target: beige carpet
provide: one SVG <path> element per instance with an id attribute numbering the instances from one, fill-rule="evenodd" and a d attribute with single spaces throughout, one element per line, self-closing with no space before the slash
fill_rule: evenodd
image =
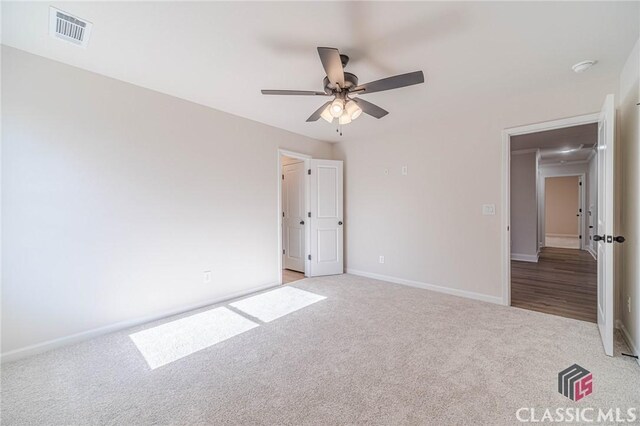
<path id="1" fill-rule="evenodd" d="M 327 298 L 152 371 L 127 335 L 150 327 L 141 326 L 2 366 L 2 425 L 256 424 L 381 424 L 438 425 L 451 424 L 496 425 L 516 424 L 515 411 L 521 407 L 640 407 L 640 368 L 634 360 L 623 357 L 608 358 L 603 354 L 596 324 L 479 302 L 353 276 L 348 275 L 299 281 L 292 286 L 321 295 Z M 594 373 L 594 392 L 577 403 L 557 393 L 557 373 L 575 362 Z M 616 354 L 627 349 L 618 338 Z"/>

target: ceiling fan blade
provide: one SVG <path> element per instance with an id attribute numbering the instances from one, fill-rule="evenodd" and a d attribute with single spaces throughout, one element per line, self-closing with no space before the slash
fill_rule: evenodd
<path id="1" fill-rule="evenodd" d="M 319 47 L 317 48 L 323 67 L 330 82 L 342 88 L 345 86 L 344 79 L 344 71 L 338 48 Z"/>
<path id="2" fill-rule="evenodd" d="M 264 95 L 300 95 L 323 96 L 328 96 L 330 95 L 324 92 L 312 91 L 289 90 L 264 90 L 264 89 L 260 91 Z"/>
<path id="3" fill-rule="evenodd" d="M 399 75 L 378 80 L 360 85 L 351 90 L 351 92 L 360 92 L 360 94 L 364 94 L 394 89 L 417 84 L 424 83 L 424 76 L 422 71 L 413 72 Z"/>
<path id="4" fill-rule="evenodd" d="M 329 101 L 324 104 L 311 115 L 306 121 L 309 122 L 317 121 L 321 116 L 321 115 L 325 108 L 326 108 L 330 105 L 332 101 Z"/>
<path id="5" fill-rule="evenodd" d="M 383 117 L 389 113 L 385 110 L 376 105 L 362 99 L 353 99 L 354 102 L 361 108 L 363 112 L 372 116 L 378 119 Z"/>

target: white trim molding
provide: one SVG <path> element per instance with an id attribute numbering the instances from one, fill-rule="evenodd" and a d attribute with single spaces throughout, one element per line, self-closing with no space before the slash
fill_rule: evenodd
<path id="1" fill-rule="evenodd" d="M 632 338 L 630 334 L 624 325 L 620 320 L 616 320 L 616 326 L 621 332 L 623 338 L 631 350 L 632 354 L 637 356 L 640 355 L 640 351 L 635 343 Z M 640 366 L 640 358 L 635 360 Z"/>
<path id="2" fill-rule="evenodd" d="M 537 263 L 539 260 L 539 254 L 534 255 L 524 254 L 511 253 L 511 260 L 528 262 Z"/>
<path id="3" fill-rule="evenodd" d="M 571 165 L 588 164 L 589 160 L 575 160 L 573 161 L 567 161 L 563 163 L 562 162 L 558 162 L 540 163 L 541 166 L 567 166 Z"/>
<path id="4" fill-rule="evenodd" d="M 388 282 L 428 290 L 455 296 L 487 302 L 497 304 L 502 304 L 502 298 L 497 296 L 492 296 L 484 294 L 457 289 L 440 286 L 412 280 L 363 271 L 347 268 L 345 273 Z"/>
<path id="5" fill-rule="evenodd" d="M 81 332 L 55 339 L 17 349 L 1 354 L 1 362 L 4 363 L 13 361 L 30 356 L 42 353 L 47 351 L 77 343 L 104 335 L 158 320 L 185 313 L 194 310 L 221 303 L 261 291 L 276 287 L 281 283 L 272 283 L 236 293 L 229 296 L 214 299 L 185 306 L 178 308 L 165 311 L 151 315 L 123 321 Z"/>

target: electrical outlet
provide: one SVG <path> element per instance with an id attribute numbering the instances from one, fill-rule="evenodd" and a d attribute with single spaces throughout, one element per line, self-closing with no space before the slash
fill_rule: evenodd
<path id="1" fill-rule="evenodd" d="M 383 256 L 379 256 L 379 262 L 380 264 L 384 264 L 385 262 L 385 257 Z"/>
<path id="2" fill-rule="evenodd" d="M 210 283 L 212 278 L 212 274 L 211 271 L 204 271 L 203 276 L 203 282 L 206 283 Z"/>
<path id="3" fill-rule="evenodd" d="M 389 174 L 389 169 L 385 168 L 384 170 L 384 174 L 387 175 Z"/>
<path id="4" fill-rule="evenodd" d="M 628 307 L 628 311 L 630 314 L 631 310 L 631 298 L 629 295 L 628 297 L 627 303 Z"/>

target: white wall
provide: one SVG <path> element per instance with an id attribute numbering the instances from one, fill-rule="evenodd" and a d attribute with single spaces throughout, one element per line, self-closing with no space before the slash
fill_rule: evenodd
<path id="1" fill-rule="evenodd" d="M 630 55 L 620 77 L 620 83 L 618 95 L 618 111 L 619 133 L 617 138 L 622 182 L 620 202 L 621 212 L 620 233 L 626 237 L 626 242 L 621 245 L 616 245 L 616 255 L 622 259 L 621 279 L 617 280 L 621 302 L 617 311 L 623 326 L 626 337 L 634 348 L 636 355 L 640 350 L 640 172 L 640 122 L 638 118 L 640 97 L 640 39 Z M 631 299 L 631 311 L 629 311 L 626 302 Z"/>
<path id="2" fill-rule="evenodd" d="M 538 223 L 537 201 L 537 171 L 538 151 L 520 153 L 512 152 L 511 159 L 511 254 L 513 260 L 538 261 L 537 229 Z"/>
<path id="3" fill-rule="evenodd" d="M 123 322 L 165 313 L 278 283 L 278 261 L 277 151 L 279 147 L 323 158 L 330 158 L 331 145 L 9 48 L 2 47 L 2 255 L 2 349 L 4 353 Z M 212 283 L 203 284 L 203 271 L 213 271 Z"/>
<path id="4" fill-rule="evenodd" d="M 449 101 L 433 103 L 422 111 L 423 130 L 410 126 L 399 127 L 393 135 L 359 139 L 355 138 L 335 144 L 334 157 L 345 160 L 346 209 L 345 232 L 347 269 L 403 279 L 413 282 L 435 285 L 473 296 L 481 295 L 497 300 L 502 299 L 501 216 L 502 131 L 506 128 L 598 112 L 606 95 L 617 91 L 617 78 L 586 80 L 577 74 L 572 84 L 555 85 L 552 81 L 534 91 L 516 90 L 508 86 L 470 98 L 452 96 Z M 393 103 L 401 103 L 404 96 L 412 95 L 409 91 L 396 91 L 382 106 L 393 112 Z M 497 213 L 494 217 L 482 215 L 482 204 L 496 204 Z M 349 126 L 376 126 L 376 120 L 365 117 Z M 400 175 L 403 164 L 408 166 L 408 176 Z M 378 255 L 385 255 L 385 264 L 378 263 Z M 368 100 L 376 102 L 374 94 Z"/>

